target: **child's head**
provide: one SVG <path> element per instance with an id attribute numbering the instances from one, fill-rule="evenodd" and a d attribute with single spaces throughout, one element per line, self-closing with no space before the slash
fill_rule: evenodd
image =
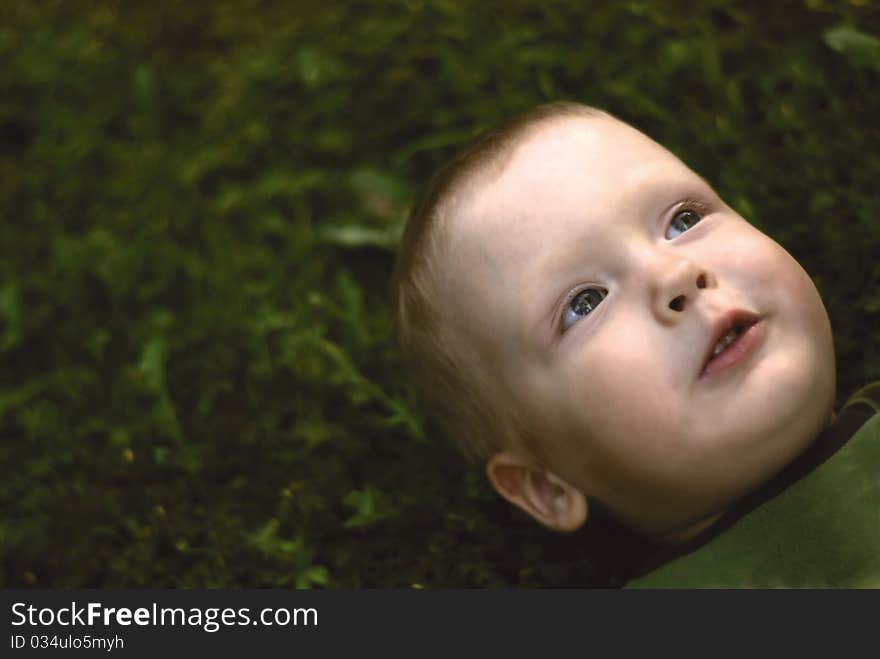
<path id="1" fill-rule="evenodd" d="M 578 105 L 556 104 L 534 109 L 476 143 L 436 179 L 406 229 L 398 270 L 398 324 L 401 343 L 419 385 L 447 431 L 468 453 L 486 462 L 489 479 L 500 494 L 552 529 L 573 530 L 590 514 L 588 502 L 599 502 L 623 523 L 651 537 L 675 542 L 712 521 L 732 502 L 756 487 L 801 452 L 830 419 L 835 389 L 833 348 L 828 317 L 811 279 L 787 252 L 728 207 L 700 177 L 655 141 L 605 113 Z"/>

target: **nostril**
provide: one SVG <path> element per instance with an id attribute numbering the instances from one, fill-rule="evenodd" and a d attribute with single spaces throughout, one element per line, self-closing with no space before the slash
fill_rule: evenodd
<path id="1" fill-rule="evenodd" d="M 707 283 L 705 274 L 701 273 L 698 277 L 696 283 L 698 289 L 704 289 L 707 287 Z"/>
<path id="2" fill-rule="evenodd" d="M 680 312 L 684 310 L 685 304 L 685 299 L 686 299 L 684 295 L 680 295 L 673 299 L 669 304 L 669 308 L 675 311 Z"/>

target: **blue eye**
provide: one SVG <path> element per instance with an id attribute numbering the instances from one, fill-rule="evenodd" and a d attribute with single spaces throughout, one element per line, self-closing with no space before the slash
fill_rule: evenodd
<path id="1" fill-rule="evenodd" d="M 674 216 L 667 229 L 665 235 L 666 239 L 670 240 L 685 232 L 690 229 L 700 221 L 703 217 L 697 212 L 689 209 L 680 211 Z"/>
<path id="2" fill-rule="evenodd" d="M 595 309 L 607 295 L 607 290 L 595 287 L 590 287 L 579 292 L 571 301 L 563 313 L 562 326 L 563 331 L 568 329 Z"/>

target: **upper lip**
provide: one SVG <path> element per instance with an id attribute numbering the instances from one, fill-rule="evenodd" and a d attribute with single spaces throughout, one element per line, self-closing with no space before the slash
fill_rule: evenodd
<path id="1" fill-rule="evenodd" d="M 705 370 L 706 366 L 713 356 L 714 349 L 719 340 L 723 337 L 733 328 L 738 326 L 743 327 L 748 327 L 760 321 L 760 316 L 750 311 L 742 309 L 734 309 L 720 315 L 713 323 L 709 342 L 704 355 L 702 370 Z"/>

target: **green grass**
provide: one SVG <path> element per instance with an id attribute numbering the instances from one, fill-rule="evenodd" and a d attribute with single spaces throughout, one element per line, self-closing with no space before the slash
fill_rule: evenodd
<path id="1" fill-rule="evenodd" d="M 864 2 L 453 2 L 191 2 L 11 3 L 0 10 L 0 501 L 0 586 L 137 587 L 597 586 L 618 584 L 614 554 L 594 544 L 597 531 L 552 537 L 496 499 L 479 471 L 468 470 L 424 416 L 402 376 L 391 333 L 388 287 L 394 244 L 412 196 L 433 170 L 467 137 L 541 101 L 566 98 L 605 107 L 664 143 L 709 180 L 731 205 L 787 247 L 815 278 L 836 328 L 840 396 L 880 374 L 880 222 L 879 218 L 880 10 Z"/>

